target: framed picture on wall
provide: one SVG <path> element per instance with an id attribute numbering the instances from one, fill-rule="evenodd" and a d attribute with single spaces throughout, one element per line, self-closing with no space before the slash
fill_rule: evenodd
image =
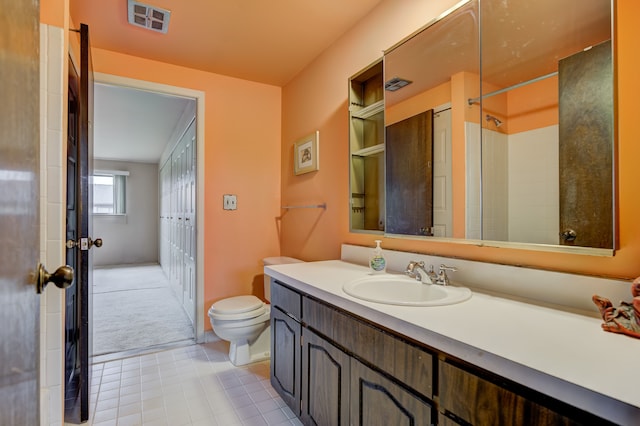
<path id="1" fill-rule="evenodd" d="M 318 147 L 319 135 L 319 131 L 315 131 L 315 132 L 299 140 L 294 143 L 294 174 L 297 175 L 319 170 L 319 151 Z"/>

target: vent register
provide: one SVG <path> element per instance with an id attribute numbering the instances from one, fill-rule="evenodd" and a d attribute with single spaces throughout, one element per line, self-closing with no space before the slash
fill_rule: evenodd
<path id="1" fill-rule="evenodd" d="M 152 6 L 137 2 L 132 0 L 128 0 L 128 22 L 133 25 L 162 33 L 166 33 L 167 32 L 171 11 Z"/>

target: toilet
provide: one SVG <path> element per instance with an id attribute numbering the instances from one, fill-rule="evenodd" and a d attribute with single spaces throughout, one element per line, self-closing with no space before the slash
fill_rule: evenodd
<path id="1" fill-rule="evenodd" d="M 270 355 L 270 305 L 266 304 L 254 295 L 243 295 L 223 299 L 211 305 L 208 314 L 213 330 L 218 337 L 230 342 L 229 358 L 234 365 L 239 366 L 268 359 Z M 298 263 L 303 261 L 289 257 L 269 257 L 262 260 L 265 266 L 283 264 Z M 270 276 L 264 275 L 264 292 L 266 301 L 270 301 Z"/>

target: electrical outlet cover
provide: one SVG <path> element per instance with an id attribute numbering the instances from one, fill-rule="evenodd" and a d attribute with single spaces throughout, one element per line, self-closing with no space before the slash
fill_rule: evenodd
<path id="1" fill-rule="evenodd" d="M 223 209 L 226 210 L 236 210 L 237 208 L 237 199 L 236 195 L 228 194 L 224 194 L 223 197 Z"/>

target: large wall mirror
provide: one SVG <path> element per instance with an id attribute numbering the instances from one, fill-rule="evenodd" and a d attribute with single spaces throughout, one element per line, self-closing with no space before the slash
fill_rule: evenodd
<path id="1" fill-rule="evenodd" d="M 463 1 L 416 34 L 384 53 L 385 102 L 385 173 L 386 207 L 384 232 L 388 234 L 462 239 L 556 250 L 560 247 L 597 254 L 612 254 L 614 247 L 614 89 L 612 47 L 612 0 L 471 0 Z"/>

